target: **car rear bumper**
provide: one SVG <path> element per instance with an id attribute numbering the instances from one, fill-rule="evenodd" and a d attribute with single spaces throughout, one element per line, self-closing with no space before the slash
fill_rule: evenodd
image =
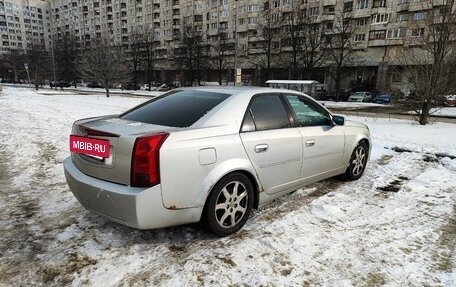
<path id="1" fill-rule="evenodd" d="M 160 187 L 159 185 L 149 188 L 137 188 L 101 180 L 84 174 L 73 164 L 70 156 L 64 160 L 64 166 L 65 176 L 70 189 L 79 202 L 86 208 L 111 220 L 125 225 L 141 229 L 152 229 L 189 223 L 198 222 L 202 212 L 202 208 L 168 209 L 163 206 Z"/>

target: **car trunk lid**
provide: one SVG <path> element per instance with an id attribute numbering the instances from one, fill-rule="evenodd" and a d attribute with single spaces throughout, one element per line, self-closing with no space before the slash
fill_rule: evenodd
<path id="1" fill-rule="evenodd" d="M 77 153 L 72 153 L 72 160 L 76 167 L 83 173 L 93 177 L 116 183 L 130 185 L 130 175 L 133 149 L 136 138 L 140 136 L 162 132 L 169 132 L 176 129 L 176 128 L 162 126 L 122 119 L 115 116 L 109 116 L 107 117 L 85 119 L 77 121 L 73 126 L 72 135 L 109 141 L 109 157 L 101 158 L 89 155 Z"/>

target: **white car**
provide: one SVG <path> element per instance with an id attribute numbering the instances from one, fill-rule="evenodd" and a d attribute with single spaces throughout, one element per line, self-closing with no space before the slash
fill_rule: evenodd
<path id="1" fill-rule="evenodd" d="M 348 121 L 342 117 L 333 115 L 313 99 L 299 92 L 281 89 L 219 86 L 177 89 L 155 98 L 120 115 L 107 116 L 79 120 L 74 123 L 70 143 L 71 156 L 64 160 L 65 174 L 69 187 L 81 204 L 87 208 L 114 221 L 141 229 L 150 229 L 203 221 L 210 231 L 220 236 L 228 235 L 239 230 L 247 220 L 252 209 L 308 184 L 342 174 L 352 181 L 360 178 L 366 167 L 371 145 L 369 131 L 366 125 Z"/>
<path id="2" fill-rule="evenodd" d="M 372 99 L 372 95 L 368 92 L 355 92 L 355 93 L 351 95 L 348 99 L 349 102 L 370 102 Z"/>

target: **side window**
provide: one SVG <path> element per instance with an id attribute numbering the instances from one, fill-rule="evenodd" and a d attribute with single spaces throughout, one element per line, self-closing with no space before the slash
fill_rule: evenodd
<path id="1" fill-rule="evenodd" d="M 241 131 L 252 131 L 252 123 L 254 123 L 255 130 L 259 131 L 264 130 L 277 129 L 290 127 L 288 115 L 282 102 L 278 95 L 270 94 L 263 95 L 259 95 L 253 98 L 245 117 Z M 253 119 L 253 122 L 250 120 Z"/>
<path id="2" fill-rule="evenodd" d="M 290 105 L 296 116 L 298 126 L 319 126 L 330 125 L 331 123 L 330 115 L 322 108 L 317 104 L 312 101 L 300 96 L 296 95 L 286 95 L 286 98 Z"/>

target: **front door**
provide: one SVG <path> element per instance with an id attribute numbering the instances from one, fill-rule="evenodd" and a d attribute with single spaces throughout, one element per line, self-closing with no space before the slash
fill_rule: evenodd
<path id="1" fill-rule="evenodd" d="M 331 115 L 323 108 L 312 100 L 305 97 L 293 94 L 285 94 L 285 98 L 290 105 L 295 115 L 296 120 L 296 124 L 303 140 L 303 157 L 301 171 L 301 185 L 332 176 L 343 166 L 342 160 L 345 142 L 344 127 L 331 124 Z"/>

